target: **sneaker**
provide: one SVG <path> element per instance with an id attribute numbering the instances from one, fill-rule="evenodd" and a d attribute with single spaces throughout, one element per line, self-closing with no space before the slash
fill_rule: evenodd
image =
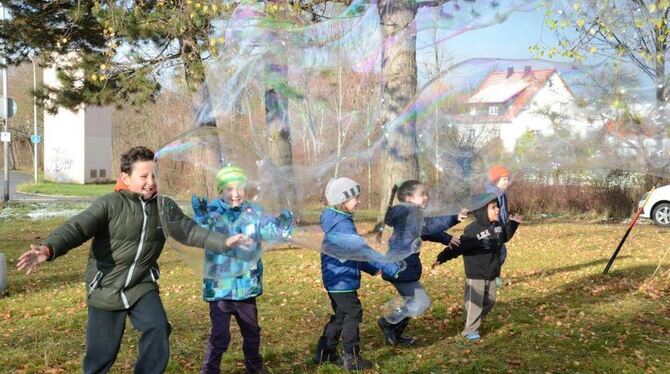
<path id="1" fill-rule="evenodd" d="M 360 354 L 343 352 L 341 359 L 342 368 L 349 371 L 355 371 L 369 369 L 373 367 L 373 363 L 368 360 L 363 359 Z"/>
<path id="2" fill-rule="evenodd" d="M 415 343 L 415 339 L 411 337 L 407 337 L 401 336 L 396 338 L 396 341 L 398 345 L 402 345 L 409 346 L 414 344 Z"/>
<path id="3" fill-rule="evenodd" d="M 384 338 L 387 344 L 392 345 L 396 345 L 396 341 L 395 332 L 392 325 L 390 325 L 383 317 L 378 319 L 377 323 L 379 327 L 382 331 Z"/>
<path id="4" fill-rule="evenodd" d="M 469 341 L 476 341 L 480 340 L 480 336 L 478 332 L 473 332 L 471 333 L 467 333 L 469 334 L 465 335 L 465 339 L 466 339 Z"/>

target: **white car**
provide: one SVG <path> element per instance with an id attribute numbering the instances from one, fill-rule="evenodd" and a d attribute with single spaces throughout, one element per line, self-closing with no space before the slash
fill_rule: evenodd
<path id="1" fill-rule="evenodd" d="M 649 195 L 649 192 L 645 193 L 642 197 L 638 205 L 638 207 L 643 209 L 640 217 L 652 219 L 655 224 L 665 227 L 670 227 L 670 185 L 665 185 L 655 189 L 645 205 L 645 201 Z"/>

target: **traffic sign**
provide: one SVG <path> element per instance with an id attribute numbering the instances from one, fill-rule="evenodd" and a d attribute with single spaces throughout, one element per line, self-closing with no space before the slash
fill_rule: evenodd
<path id="1" fill-rule="evenodd" d="M 39 144 L 41 141 L 41 136 L 37 134 L 33 134 L 32 136 L 31 134 L 31 142 L 35 144 Z"/>
<path id="2" fill-rule="evenodd" d="M 13 117 L 16 113 L 18 108 L 16 102 L 11 98 L 12 97 L 8 98 L 8 109 L 9 114 L 5 117 L 10 118 Z M 4 97 L 0 96 L 0 117 L 4 118 L 5 116 L 4 109 L 5 108 Z"/>
<path id="3" fill-rule="evenodd" d="M 11 133 L 9 132 L 0 132 L 0 142 L 11 142 Z"/>

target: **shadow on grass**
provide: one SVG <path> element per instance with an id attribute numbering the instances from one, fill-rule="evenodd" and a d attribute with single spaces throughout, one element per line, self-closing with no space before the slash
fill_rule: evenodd
<path id="1" fill-rule="evenodd" d="M 637 291 L 656 268 L 652 265 L 642 265 L 632 268 L 628 268 L 606 275 L 594 274 L 576 279 L 560 287 L 556 292 L 538 297 L 515 298 L 511 301 L 498 302 L 490 315 L 485 318 L 482 327 L 482 343 L 470 344 L 459 338 L 452 342 L 455 349 L 467 349 L 476 352 L 495 346 L 494 355 L 499 356 L 502 363 L 499 369 L 525 372 L 562 371 L 585 371 L 614 372 L 623 370 L 640 370 L 636 351 L 655 351 L 653 336 L 668 330 L 643 308 L 637 311 L 637 317 L 627 318 L 623 311 L 599 320 L 592 318 L 591 310 L 599 310 L 598 314 L 602 317 L 603 311 L 599 308 L 605 304 L 611 304 L 616 308 L 616 302 Z M 455 318 L 448 322 L 443 330 L 450 331 L 462 329 L 462 320 Z M 614 348 L 626 351 L 628 355 L 620 355 L 618 362 L 606 358 Z M 473 358 L 470 364 L 459 368 L 456 372 L 468 372 L 477 368 L 475 364 L 479 358 Z M 434 322 L 414 332 L 429 333 L 437 327 Z M 434 344 L 439 344 L 442 340 L 448 344 L 450 336 L 433 338 Z M 670 355 L 660 349 L 661 361 L 666 362 Z M 596 368 L 588 369 L 579 366 L 579 362 L 593 364 Z M 537 357 L 536 362 L 520 360 L 519 357 Z M 386 359 L 391 356 L 385 354 L 378 357 Z M 622 338 L 628 344 L 621 344 Z"/>
<path id="2" fill-rule="evenodd" d="M 553 275 L 566 272 L 571 272 L 598 265 L 605 265 L 609 260 L 609 258 L 605 259 L 602 259 L 576 264 L 555 268 L 537 271 L 529 274 L 525 274 L 514 276 L 510 276 L 509 279 L 516 283 L 524 281 L 533 278 L 550 276 Z M 617 256 L 618 261 L 632 257 L 628 255 Z"/>
<path id="3" fill-rule="evenodd" d="M 459 334 L 463 327 L 462 311 L 450 314 L 443 318 L 433 318 L 431 314 L 410 323 L 408 334 L 419 338 L 419 343 L 413 347 L 401 348 L 385 346 L 373 323 L 367 322 L 362 328 L 365 334 L 376 333 L 371 350 L 371 358 L 380 365 L 382 373 L 391 372 L 423 373 L 434 372 L 433 368 L 437 368 L 438 372 L 498 372 L 502 371 L 529 372 L 561 371 L 574 372 L 594 371 L 578 365 L 593 362 L 593 367 L 599 372 L 616 372 L 623 368 L 627 370 L 639 370 L 636 350 L 657 351 L 661 362 L 667 362 L 670 354 L 653 345 L 653 335 L 669 330 L 662 326 L 663 321 L 649 317 L 647 321 L 627 318 L 625 312 L 614 313 L 611 318 L 602 318 L 609 303 L 616 309 L 619 301 L 636 292 L 654 270 L 654 265 L 644 265 L 625 269 L 606 276 L 598 273 L 574 279 L 558 288 L 553 293 L 519 298 L 497 303 L 492 312 L 484 321 L 481 332 L 483 338 L 480 344 L 472 344 L 462 339 Z M 605 358 L 621 336 L 633 336 L 626 341 L 634 343 L 626 347 L 628 354 L 613 360 Z M 455 353 L 458 358 L 461 352 L 467 352 L 468 356 L 464 364 L 461 358 L 449 360 L 449 354 Z M 416 356 L 426 358 L 420 368 L 415 366 Z M 430 352 L 440 351 L 441 356 L 431 356 Z M 661 307 L 660 314 L 670 314 L 670 307 L 664 312 Z M 596 319 L 591 315 L 591 310 L 598 310 Z M 599 264 L 598 260 L 586 264 Z M 639 309 L 644 318 L 645 310 Z"/>

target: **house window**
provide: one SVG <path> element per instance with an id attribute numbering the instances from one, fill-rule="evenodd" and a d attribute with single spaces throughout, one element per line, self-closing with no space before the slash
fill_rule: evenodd
<path id="1" fill-rule="evenodd" d="M 489 115 L 498 115 L 499 113 L 499 109 L 497 105 L 492 105 L 490 106 L 489 107 Z"/>
<path id="2" fill-rule="evenodd" d="M 472 116 L 476 116 L 477 112 L 476 106 L 474 105 L 473 105 L 470 110 L 470 115 Z"/>
<path id="3" fill-rule="evenodd" d="M 90 178 L 97 178 L 97 170 L 95 169 L 90 169 Z"/>

